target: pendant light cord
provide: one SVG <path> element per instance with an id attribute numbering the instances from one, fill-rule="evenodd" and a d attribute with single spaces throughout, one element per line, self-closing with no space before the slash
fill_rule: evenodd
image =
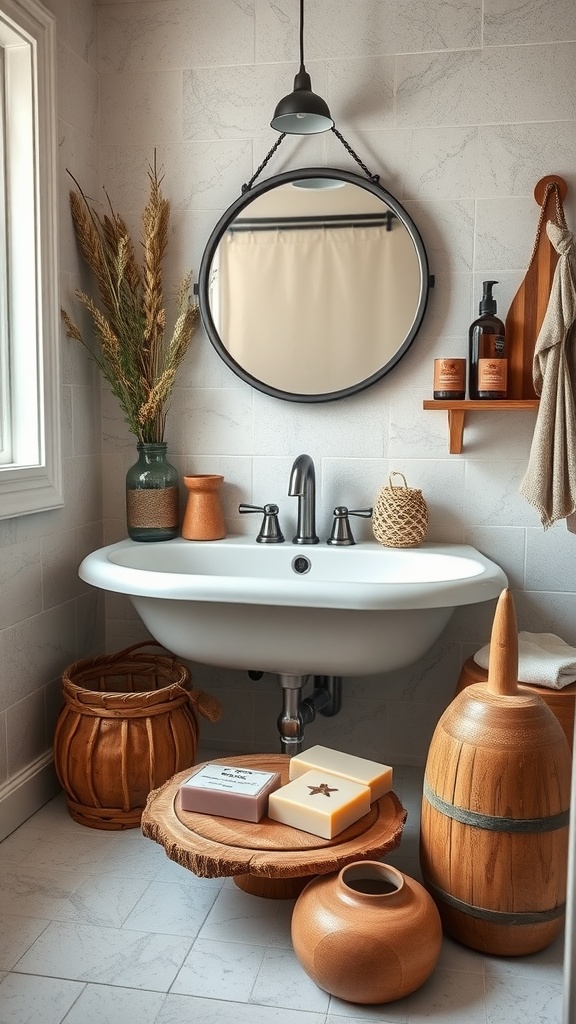
<path id="1" fill-rule="evenodd" d="M 303 70 L 304 68 L 304 0 L 300 0 L 300 18 L 299 37 L 300 59 L 300 69 Z"/>

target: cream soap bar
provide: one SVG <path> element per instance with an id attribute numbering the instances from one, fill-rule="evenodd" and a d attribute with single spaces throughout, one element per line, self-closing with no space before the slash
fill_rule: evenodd
<path id="1" fill-rule="evenodd" d="M 269 798 L 268 815 L 271 819 L 326 839 L 331 839 L 364 815 L 370 810 L 370 789 L 349 780 L 318 771 L 310 771 L 272 793 Z"/>
<path id="2" fill-rule="evenodd" d="M 281 785 L 281 774 L 239 767 L 216 764 L 209 764 L 204 766 L 180 786 L 181 809 L 237 819 L 256 823 L 263 817 L 267 810 L 269 794 Z"/>
<path id="3" fill-rule="evenodd" d="M 329 774 L 346 778 L 356 783 L 371 788 L 371 802 L 373 802 L 392 789 L 393 771 L 392 767 L 318 745 L 292 757 L 289 766 L 289 779 L 294 779 L 311 770 L 319 770 Z"/>

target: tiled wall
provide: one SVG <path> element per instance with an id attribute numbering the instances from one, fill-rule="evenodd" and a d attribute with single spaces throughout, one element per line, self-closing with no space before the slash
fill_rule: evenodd
<path id="1" fill-rule="evenodd" d="M 250 389 L 230 372 L 199 333 L 178 383 L 167 425 L 172 460 L 182 472 L 223 472 L 229 530 L 255 529 L 236 515 L 238 501 L 278 502 L 287 536 L 294 526 L 295 500 L 287 497 L 288 474 L 294 456 L 305 450 L 315 459 L 319 481 L 319 530 L 326 537 L 333 505 L 368 506 L 392 469 L 404 472 L 410 485 L 422 488 L 431 512 L 431 539 L 469 542 L 500 563 L 510 577 L 521 629 L 551 631 L 576 644 L 576 538 L 561 526 L 543 533 L 536 514 L 517 493 L 527 462 L 535 416 L 533 412 L 477 414 L 467 420 L 463 455 L 448 456 L 445 414 L 422 412 L 422 399 L 430 397 L 434 356 L 465 355 L 468 325 L 476 317 L 483 278 L 498 279 L 499 311 L 504 314 L 524 274 L 531 252 L 539 213 L 532 188 L 543 174 L 560 173 L 569 183 L 568 220 L 576 225 L 576 7 L 572 1 L 462 0 L 458 3 L 306 0 L 306 57 L 314 88 L 327 99 L 339 129 L 406 208 L 421 230 L 436 280 L 423 329 L 406 357 L 390 375 L 359 396 L 324 405 L 285 404 Z M 268 126 L 275 104 L 292 86 L 297 50 L 297 0 L 158 0 L 99 5 L 102 179 L 120 208 L 137 216 L 146 194 L 146 168 L 155 147 L 172 213 L 170 276 L 198 266 L 208 232 L 278 136 Z M 309 726 L 309 738 L 397 761 L 422 763 L 434 722 L 450 698 L 462 660 L 487 641 L 493 608 L 482 605 L 457 612 L 440 640 L 420 663 L 388 677 L 346 680 L 342 715 Z M 272 677 L 253 684 L 246 675 L 197 668 L 196 679 L 220 695 L 226 710 L 221 725 L 204 729 L 205 742 L 245 749 L 275 747 L 279 693 Z M 103 444 L 106 540 L 124 535 L 122 480 L 134 452 L 113 402 L 104 399 Z M 331 134 L 297 141 L 286 139 L 269 168 L 270 174 L 303 164 L 326 163 L 356 169 L 336 138 Z M 109 601 L 108 643 L 112 648 L 144 632 L 124 600 Z"/>
<path id="2" fill-rule="evenodd" d="M 62 439 L 64 459 L 65 504 L 62 509 L 0 521 L 0 798 L 27 777 L 51 747 L 54 725 L 60 702 L 60 674 L 67 664 L 103 645 L 104 623 L 103 601 L 77 578 L 77 565 L 85 553 L 102 543 L 100 394 L 99 381 L 93 366 L 76 343 L 62 341 Z M 78 261 L 70 227 L 67 198 L 70 183 L 64 167 L 74 168 L 89 190 L 97 189 L 98 143 L 96 44 L 94 8 L 91 0 L 50 0 L 48 5 L 57 18 L 60 181 L 62 300 L 68 305 L 74 285 L 80 283 Z"/>

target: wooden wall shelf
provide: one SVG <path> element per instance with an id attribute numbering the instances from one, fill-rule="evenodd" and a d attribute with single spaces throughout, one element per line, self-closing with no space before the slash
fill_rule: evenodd
<path id="1" fill-rule="evenodd" d="M 448 411 L 448 419 L 449 449 L 450 454 L 461 454 L 463 447 L 463 435 L 466 412 L 507 411 L 537 409 L 539 405 L 539 399 L 473 400 L 461 400 L 447 401 L 434 399 L 432 400 L 424 400 L 423 405 L 424 410 Z"/>

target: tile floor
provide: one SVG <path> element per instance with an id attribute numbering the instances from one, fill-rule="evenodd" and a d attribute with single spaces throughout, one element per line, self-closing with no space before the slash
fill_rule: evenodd
<path id="1" fill-rule="evenodd" d="M 230 880 L 201 880 L 167 859 L 163 849 L 134 830 L 116 834 L 92 830 L 73 823 L 60 794 L 0 844 L 0 1024 L 265 1024 L 359 1024 L 367 1021 L 400 1024 L 560 1024 L 562 1017 L 562 942 L 558 942 L 538 955 L 513 960 L 485 957 L 445 939 L 438 967 L 427 983 L 413 995 L 392 1004 L 364 1007 L 329 997 L 309 980 L 294 957 L 290 940 L 291 901 L 270 901 L 242 893 Z M 420 773 L 414 769 L 397 769 L 395 790 L 410 813 L 401 846 L 388 860 L 418 878 L 417 843 Z"/>

